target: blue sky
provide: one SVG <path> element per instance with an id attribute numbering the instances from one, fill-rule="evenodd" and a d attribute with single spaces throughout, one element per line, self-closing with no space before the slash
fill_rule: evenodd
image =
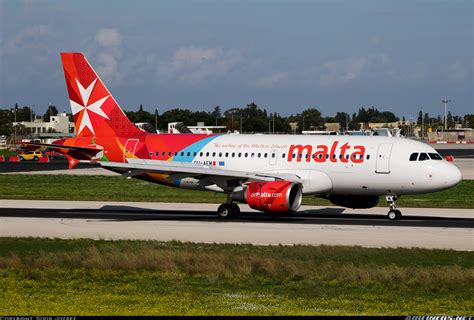
<path id="1" fill-rule="evenodd" d="M 233 1 L 229 0 L 211 1 L 0 1 L 0 108 L 15 105 L 34 105 L 37 113 L 43 113 L 50 102 L 69 113 L 69 106 L 59 55 L 61 51 L 83 51 L 119 103 L 125 110 L 136 110 L 141 103 L 150 111 L 158 108 L 160 112 L 176 107 L 210 111 L 217 104 L 224 110 L 254 102 L 270 111 L 288 115 L 297 113 L 309 107 L 316 107 L 326 116 L 332 116 L 337 111 L 355 112 L 361 106 L 374 106 L 408 118 L 416 117 L 421 107 L 432 116 L 443 113 L 442 97 L 451 98 L 450 108 L 453 114 L 473 113 L 473 26 L 474 14 L 472 1 L 347 1 Z"/>

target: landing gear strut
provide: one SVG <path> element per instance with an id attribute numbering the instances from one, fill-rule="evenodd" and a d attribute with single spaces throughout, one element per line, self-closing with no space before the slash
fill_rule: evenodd
<path id="1" fill-rule="evenodd" d="M 397 209 L 398 207 L 396 203 L 398 196 L 394 195 L 388 195 L 387 197 L 386 195 L 386 200 L 389 204 L 390 205 L 390 209 L 387 215 L 388 219 L 391 220 L 400 220 L 402 216 L 401 212 Z"/>
<path id="2" fill-rule="evenodd" d="M 223 219 L 227 219 L 239 216 L 240 210 L 239 206 L 235 203 L 230 202 L 232 203 L 224 203 L 219 206 L 217 212 L 219 218 Z"/>

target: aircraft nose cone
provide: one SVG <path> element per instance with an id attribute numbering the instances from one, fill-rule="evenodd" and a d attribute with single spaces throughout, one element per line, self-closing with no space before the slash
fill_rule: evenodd
<path id="1" fill-rule="evenodd" d="M 453 164 L 449 163 L 449 164 L 445 170 L 444 175 L 444 182 L 448 188 L 456 185 L 462 180 L 462 174 L 460 170 Z"/>

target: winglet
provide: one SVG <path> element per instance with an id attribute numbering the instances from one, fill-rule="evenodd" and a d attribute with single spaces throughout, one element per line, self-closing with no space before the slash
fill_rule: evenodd
<path id="1" fill-rule="evenodd" d="M 67 154 L 65 155 L 68 161 L 68 167 L 69 169 L 73 169 L 79 162 L 79 160 L 78 160 Z"/>

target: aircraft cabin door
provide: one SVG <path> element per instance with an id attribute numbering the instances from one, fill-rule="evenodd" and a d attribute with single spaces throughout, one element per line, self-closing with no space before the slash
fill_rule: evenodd
<path id="1" fill-rule="evenodd" d="M 384 144 L 380 144 L 378 149 L 376 161 L 376 170 L 375 172 L 379 174 L 389 174 L 390 172 L 390 158 L 392 146 L 394 144 L 388 143 L 382 143 Z"/>
<path id="2" fill-rule="evenodd" d="M 269 161 L 270 165 L 275 165 L 277 161 L 277 150 L 271 150 L 269 154 Z"/>
<path id="3" fill-rule="evenodd" d="M 126 158 L 135 158 L 135 154 L 137 145 L 139 141 L 139 139 L 128 139 L 126 142 L 124 149 L 123 158 L 123 162 L 126 162 Z"/>

